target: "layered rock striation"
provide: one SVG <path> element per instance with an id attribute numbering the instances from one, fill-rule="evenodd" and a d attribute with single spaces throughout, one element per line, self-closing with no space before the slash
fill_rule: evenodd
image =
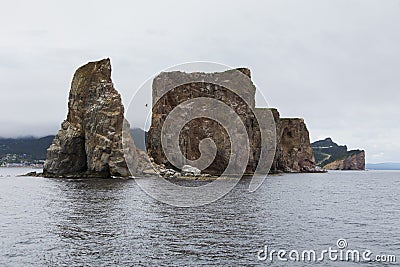
<path id="1" fill-rule="evenodd" d="M 131 175 L 124 157 L 124 148 L 122 144 L 123 136 L 126 143 L 125 149 L 140 162 L 138 168 L 142 168 L 146 164 L 135 147 L 129 133 L 129 126 L 124 117 L 124 108 L 121 101 L 121 96 L 114 87 L 111 78 L 111 64 L 109 59 L 105 59 L 89 63 L 79 68 L 74 75 L 69 96 L 67 119 L 61 124 L 61 128 L 47 151 L 47 156 L 44 166 L 43 175 L 49 177 L 105 177 L 120 176 L 125 177 Z"/>

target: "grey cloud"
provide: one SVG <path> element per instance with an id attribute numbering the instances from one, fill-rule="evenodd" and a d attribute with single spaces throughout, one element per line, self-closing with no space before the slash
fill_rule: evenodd
<path id="1" fill-rule="evenodd" d="M 398 136 L 400 132 L 397 122 L 400 115 L 399 103 L 400 35 L 400 6 L 397 0 L 376 1 L 370 0 L 334 0 L 329 1 L 309 0 L 268 1 L 129 1 L 113 3 L 108 1 L 42 1 L 26 2 L 22 10 L 19 3 L 9 2 L 2 6 L 3 14 L 0 20 L 0 33 L 3 37 L 0 46 L 0 124 L 0 136 L 33 135 L 55 134 L 66 114 L 68 92 L 73 71 L 86 62 L 108 57 L 112 58 L 114 83 L 121 93 L 126 106 L 138 87 L 149 77 L 170 66 L 184 62 L 200 60 L 218 62 L 231 66 L 246 66 L 251 68 L 254 81 L 266 97 L 270 105 L 278 108 L 283 116 L 300 116 L 305 118 L 313 140 L 329 136 L 353 148 L 366 148 L 368 162 L 400 161 Z M 139 113 L 132 124 L 142 126 L 145 118 Z M 149 95 L 143 97 L 143 102 L 150 102 Z"/>

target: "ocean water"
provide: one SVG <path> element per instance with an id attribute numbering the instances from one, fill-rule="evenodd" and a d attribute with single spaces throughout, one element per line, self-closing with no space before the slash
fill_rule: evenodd
<path id="1" fill-rule="evenodd" d="M 37 177 L 16 177 L 17 174 L 27 173 L 29 169 L 0 168 L 0 266 L 222 266 L 347 266 L 399 266 L 400 260 L 400 171 L 331 172 L 324 174 L 290 174 L 269 176 L 261 187 L 254 193 L 248 193 L 249 179 L 243 179 L 228 195 L 211 204 L 194 208 L 179 208 L 160 203 L 144 193 L 134 180 L 110 179 L 49 179 Z M 342 251 L 348 250 L 371 251 L 372 255 L 396 256 L 396 263 L 357 262 L 325 258 L 318 262 L 302 260 L 295 261 L 287 255 L 280 258 L 263 258 L 266 245 L 269 253 L 273 250 L 297 251 L 314 250 L 319 258 L 320 252 L 330 247 L 339 251 L 337 242 L 339 238 L 348 245 Z"/>

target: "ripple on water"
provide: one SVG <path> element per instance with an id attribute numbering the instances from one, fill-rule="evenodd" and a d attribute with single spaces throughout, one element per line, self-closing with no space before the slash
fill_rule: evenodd
<path id="1" fill-rule="evenodd" d="M 261 187 L 254 193 L 248 193 L 248 179 L 240 182 L 236 188 L 220 200 L 209 205 L 193 208 L 175 208 L 156 201 L 144 194 L 133 180 L 86 180 L 50 179 L 23 177 L 5 177 L 4 169 L 0 177 L 0 198 L 2 205 L 0 212 L 0 266 L 7 266 L 115 266 L 189 266 L 193 265 L 240 266 L 258 265 L 257 251 L 267 245 L 275 249 L 311 249 L 320 250 L 336 246 L 337 239 L 345 238 L 352 249 L 363 248 L 400 255 L 400 212 L 398 188 L 394 185 L 400 185 L 400 172 L 334 172 L 326 174 L 301 174 L 269 176 Z M 322 266 L 348 266 L 341 262 L 322 262 Z M 278 262 L 275 266 L 287 266 Z M 183 184 L 192 182 L 183 180 Z M 303 266 L 299 263 L 290 265 Z"/>

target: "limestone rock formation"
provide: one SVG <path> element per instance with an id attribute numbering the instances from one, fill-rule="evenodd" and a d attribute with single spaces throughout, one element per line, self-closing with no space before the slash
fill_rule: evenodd
<path id="1" fill-rule="evenodd" d="M 316 167 L 312 148 L 310 144 L 309 133 L 303 119 L 299 118 L 280 118 L 278 110 L 273 110 L 277 131 L 277 144 L 274 162 L 271 169 L 272 173 L 281 172 L 319 172 L 323 170 Z"/>
<path id="2" fill-rule="evenodd" d="M 315 157 L 317 161 L 317 164 L 325 169 L 332 170 L 365 170 L 365 150 L 352 150 L 348 151 L 347 146 L 343 145 L 339 145 L 333 142 L 331 138 L 326 138 L 326 139 L 314 142 L 312 146 Z"/>
<path id="3" fill-rule="evenodd" d="M 161 131 L 168 114 L 183 103 L 195 98 L 204 97 L 216 99 L 229 106 L 238 115 L 245 126 L 250 147 L 250 153 L 245 173 L 254 173 L 259 160 L 261 143 L 260 129 L 254 113 L 266 111 L 262 108 L 255 108 L 255 94 L 256 88 L 251 79 L 250 70 L 245 68 L 217 73 L 186 73 L 177 71 L 160 73 L 153 81 L 153 100 L 152 121 L 147 140 L 147 151 L 156 164 L 165 164 L 169 169 L 174 167 L 167 158 L 162 148 Z M 316 167 L 313 153 L 310 144 L 308 131 L 303 119 L 281 119 L 276 109 L 272 110 L 275 121 L 277 137 L 277 150 L 271 172 L 316 172 L 321 170 Z M 200 157 L 199 145 L 201 140 L 211 138 L 217 147 L 214 161 L 201 172 L 216 175 L 221 174 L 228 164 L 231 151 L 231 146 L 228 134 L 222 125 L 211 119 L 203 117 L 194 119 L 189 122 L 183 127 L 179 137 L 179 146 L 175 150 L 180 150 L 187 159 L 194 160 Z M 184 112 L 198 113 L 190 106 Z M 239 72 L 245 74 L 246 79 L 236 77 Z"/>
<path id="4" fill-rule="evenodd" d="M 156 164 L 164 164 L 169 168 L 175 167 L 167 159 L 162 148 L 161 139 L 161 130 L 168 114 L 176 107 L 188 100 L 203 97 L 213 98 L 221 101 L 233 109 L 246 125 L 249 132 L 250 140 L 257 140 L 254 136 L 253 127 L 256 124 L 254 115 L 250 107 L 255 105 L 255 101 L 254 97 L 256 89 L 250 78 L 250 70 L 244 68 L 236 70 L 231 70 L 219 73 L 202 73 L 198 72 L 190 73 L 178 72 L 166 72 L 162 73 L 155 78 L 153 82 L 153 100 L 152 123 L 148 133 L 147 144 L 147 151 Z M 187 159 L 194 160 L 200 157 L 199 145 L 200 141 L 206 138 L 211 138 L 215 143 L 218 149 L 214 160 L 204 172 L 211 174 L 220 174 L 228 165 L 231 150 L 228 133 L 221 124 L 212 119 L 206 118 L 198 118 L 191 121 L 184 126 L 180 135 L 179 148 Z M 248 167 L 249 172 L 253 171 L 255 156 L 255 142 L 249 142 L 252 149 L 250 153 L 250 159 Z M 196 111 L 191 105 L 185 109 L 181 108 L 184 115 L 196 113 Z M 243 73 L 247 79 L 239 79 L 238 76 L 243 76 Z M 244 84 L 237 84 L 239 80 Z"/>
<path id="5" fill-rule="evenodd" d="M 125 177 L 130 175 L 124 156 L 122 141 L 123 135 L 128 144 L 126 148 L 133 157 L 140 157 L 138 169 L 147 164 L 141 158 L 133 143 L 130 139 L 129 126 L 127 121 L 124 128 L 124 108 L 122 104 L 120 95 L 114 87 L 111 78 L 111 64 L 109 59 L 104 59 L 96 62 L 91 62 L 79 68 L 74 75 L 69 96 L 67 119 L 62 123 L 61 128 L 47 151 L 47 157 L 45 162 L 43 175 L 49 177 L 103 177 L 120 176 Z"/>
<path id="6" fill-rule="evenodd" d="M 124 118 L 124 110 L 119 93 L 115 90 L 111 78 L 111 66 L 109 58 L 95 62 L 91 62 L 79 68 L 74 75 L 69 96 L 68 115 L 48 150 L 43 175 L 50 177 L 92 177 L 131 176 L 125 160 L 136 162 L 134 168 L 135 174 L 160 175 L 175 176 L 174 166 L 164 154 L 161 137 L 161 130 L 168 114 L 181 104 L 195 98 L 204 97 L 215 99 L 231 108 L 245 127 L 245 134 L 236 131 L 236 122 L 228 127 L 234 128 L 233 134 L 240 136 L 238 144 L 242 144 L 241 140 L 248 140 L 250 149 L 245 172 L 249 174 L 254 172 L 259 162 L 261 143 L 261 133 L 256 114 L 266 114 L 267 108 L 255 108 L 255 87 L 251 79 L 250 69 L 243 68 L 217 73 L 192 73 L 174 72 L 162 73 L 153 80 L 153 107 L 152 122 L 147 139 L 147 148 L 154 166 L 152 166 L 144 151 L 137 150 L 129 132 L 129 125 Z M 309 135 L 304 120 L 295 118 L 291 119 L 282 119 L 276 109 L 271 109 L 276 127 L 276 152 L 271 172 L 313 172 L 320 171 L 316 166 L 309 140 Z M 186 123 L 179 134 L 179 147 L 175 148 L 191 161 L 200 157 L 201 141 L 208 138 L 213 140 L 216 146 L 215 158 L 206 169 L 201 169 L 204 175 L 220 175 L 229 163 L 232 148 L 230 137 L 226 129 L 218 122 L 210 118 L 200 117 Z M 205 106 L 195 109 L 190 105 L 180 113 L 184 116 L 201 111 Z M 221 111 L 220 118 L 229 121 L 228 115 Z M 343 166 L 353 166 L 349 161 L 343 160 Z M 126 145 L 122 145 L 123 138 Z"/>

